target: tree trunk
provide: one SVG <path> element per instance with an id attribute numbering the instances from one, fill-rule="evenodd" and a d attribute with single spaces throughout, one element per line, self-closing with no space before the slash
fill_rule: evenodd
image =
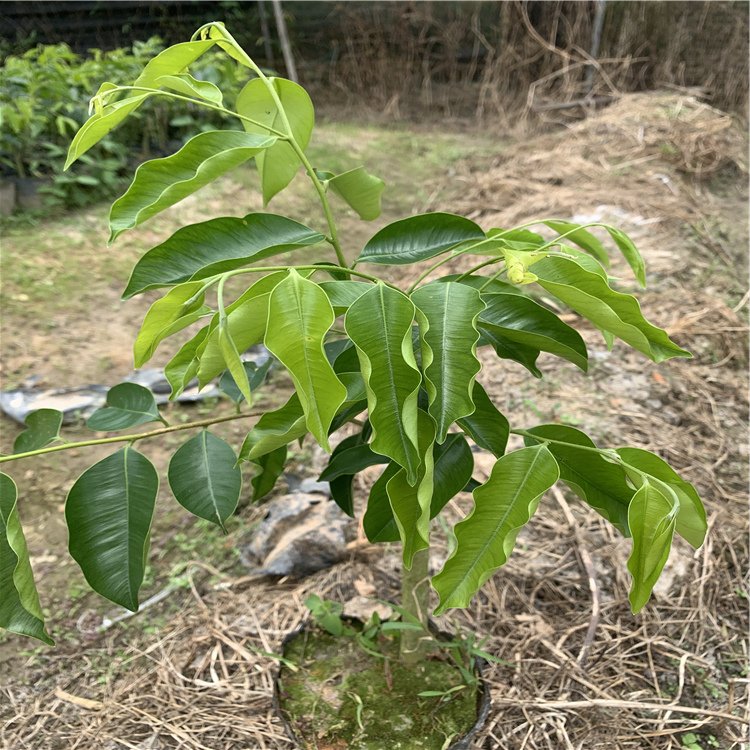
<path id="1" fill-rule="evenodd" d="M 415 665 L 424 658 L 429 643 L 428 632 L 429 582 L 429 548 L 414 553 L 411 570 L 402 569 L 402 600 L 401 604 L 403 609 L 419 621 L 424 627 L 426 632 L 421 632 L 414 630 L 406 630 L 401 633 L 400 655 L 402 663 L 409 665 Z"/>
<path id="2" fill-rule="evenodd" d="M 298 79 L 290 44 L 287 28 L 282 9 L 281 0 L 272 0 L 273 8 L 283 56 L 288 78 L 297 84 Z"/>

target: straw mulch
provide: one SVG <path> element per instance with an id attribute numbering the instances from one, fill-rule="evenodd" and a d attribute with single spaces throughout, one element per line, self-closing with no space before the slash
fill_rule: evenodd
<path id="1" fill-rule="evenodd" d="M 448 208 L 477 216 L 484 226 L 506 226 L 536 215 L 570 217 L 588 207 L 632 233 L 647 258 L 652 286 L 642 297 L 645 313 L 696 354 L 696 359 L 656 366 L 619 346 L 610 354 L 595 332 L 580 326 L 591 348 L 592 368 L 587 376 L 550 358 L 543 361 L 546 379 L 535 382 L 518 367 L 486 357 L 482 380 L 519 427 L 552 420 L 574 422 L 605 445 L 631 444 L 658 452 L 699 489 L 707 504 L 710 528 L 707 543 L 696 553 L 679 540 L 653 600 L 638 617 L 628 612 L 625 562 L 630 547 L 596 515 L 561 490 L 550 492 L 519 539 L 509 564 L 485 586 L 470 608 L 441 619 L 442 628 L 476 633 L 487 640 L 483 648 L 505 661 L 488 668 L 494 706 L 476 750 L 664 750 L 683 747 L 684 733 L 696 733 L 703 749 L 739 750 L 748 739 L 748 590 L 742 577 L 748 571 L 746 422 L 747 418 L 746 230 L 743 145 L 722 115 L 695 101 L 674 96 L 633 96 L 562 134 L 547 135 L 523 145 L 488 170 L 468 165 L 458 174 L 463 192 Z M 301 582 L 229 577 L 198 563 L 191 565 L 190 588 L 171 595 L 181 608 L 158 633 L 112 629 L 97 638 L 38 659 L 0 693 L 0 746 L 13 750 L 167 750 L 292 749 L 271 705 L 276 663 L 262 652 L 276 652 L 283 637 L 305 617 L 302 601 L 310 591 L 345 602 L 372 585 L 382 599 L 398 595 L 397 550 L 354 544 L 349 561 Z M 465 496 L 448 509 L 455 520 L 471 506 Z M 434 564 L 445 556 L 445 542 L 438 530 Z M 476 474 L 486 473 L 491 463 L 479 453 Z M 629 289 L 625 268 L 616 262 L 614 269 Z M 696 182 L 713 169 L 715 183 Z M 150 611 L 138 616 L 146 625 Z"/>

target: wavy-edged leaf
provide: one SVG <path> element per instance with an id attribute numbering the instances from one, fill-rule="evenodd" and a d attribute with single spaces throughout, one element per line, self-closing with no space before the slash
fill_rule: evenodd
<path id="1" fill-rule="evenodd" d="M 565 234 L 565 241 L 573 242 L 597 259 L 605 267 L 609 266 L 609 256 L 602 242 L 594 235 L 585 228 L 578 224 L 571 222 L 560 220 L 549 220 L 542 222 L 560 235 Z"/>
<path id="2" fill-rule="evenodd" d="M 707 530 L 706 512 L 702 502 L 694 486 L 680 477 L 668 463 L 652 452 L 636 448 L 625 447 L 615 450 L 627 465 L 647 474 L 655 479 L 668 485 L 678 498 L 680 506 L 676 522 L 676 532 L 697 549 L 703 544 Z M 639 478 L 633 477 L 634 481 Z"/>
<path id="3" fill-rule="evenodd" d="M 114 241 L 121 233 L 136 226 L 183 199 L 231 169 L 239 165 L 273 145 L 278 140 L 274 137 L 227 130 L 200 133 L 189 140 L 178 152 L 167 157 L 147 161 L 139 166 L 132 183 L 124 194 L 113 203 L 110 214 L 110 243 Z"/>
<path id="4" fill-rule="evenodd" d="M 537 350 L 551 353 L 570 361 L 585 372 L 588 367 L 588 355 L 585 343 L 579 333 L 559 319 L 554 313 L 527 297 L 511 294 L 500 293 L 484 295 L 486 306 L 480 317 L 479 326 L 506 340 Z"/>
<path id="5" fill-rule="evenodd" d="M 25 418 L 26 429 L 17 436 L 14 442 L 13 453 L 22 453 L 40 449 L 59 439 L 64 415 L 59 410 L 45 408 L 30 412 Z"/>
<path id="6" fill-rule="evenodd" d="M 542 378 L 542 373 L 536 364 L 536 362 L 541 352 L 537 348 L 522 344 L 507 338 L 500 334 L 499 330 L 479 324 L 480 338 L 477 346 L 492 346 L 499 358 L 515 361 L 522 365 L 536 378 Z"/>
<path id="7" fill-rule="evenodd" d="M 534 264 L 534 272 L 538 277 L 538 282 L 544 289 L 601 329 L 610 332 L 657 363 L 675 357 L 691 357 L 690 353 L 681 348 L 671 341 L 665 331 L 649 323 L 643 316 L 637 299 L 631 295 L 624 294 L 611 289 L 602 277 L 585 269 L 576 260 L 554 256 L 549 256 Z"/>
<path id="8" fill-rule="evenodd" d="M 370 421 L 373 429 L 372 447 L 375 452 L 389 457 L 405 468 L 408 482 L 415 483 L 420 459 L 417 448 L 417 400 L 421 378 L 412 349 L 412 325 L 416 310 L 411 300 L 399 291 L 380 283 L 373 287 L 350 306 L 345 319 L 346 331 L 356 347 L 366 387 Z"/>
<path id="9" fill-rule="evenodd" d="M 669 556 L 680 503 L 674 498 L 670 498 L 652 483 L 646 480 L 634 495 L 629 508 L 628 519 L 632 537 L 632 549 L 627 565 L 632 577 L 632 584 L 629 597 L 633 613 L 639 612 L 647 602 Z"/>
<path id="10" fill-rule="evenodd" d="M 205 294 L 199 293 L 203 285 L 199 282 L 180 284 L 150 306 L 134 344 L 134 366 L 138 369 L 151 359 L 161 341 L 175 333 L 187 327 L 213 311 L 204 304 Z"/>
<path id="11" fill-rule="evenodd" d="M 357 259 L 357 263 L 393 264 L 397 265 L 414 263 L 431 258 L 448 251 L 463 243 L 485 239 L 485 232 L 473 221 L 457 215 L 437 212 L 414 216 L 391 223 L 376 233 L 367 243 Z"/>
<path id="12" fill-rule="evenodd" d="M 501 413 L 490 399 L 482 385 L 475 381 L 473 386 L 472 399 L 476 410 L 471 414 L 459 420 L 458 424 L 461 428 L 474 442 L 479 447 L 489 451 L 499 458 L 505 453 L 510 430 L 507 418 Z"/>
<path id="13" fill-rule="evenodd" d="M 176 399 L 192 379 L 196 377 L 199 365 L 198 352 L 209 333 L 209 326 L 201 329 L 181 347 L 172 359 L 165 365 L 164 374 L 172 389 L 170 399 Z"/>
<path id="14" fill-rule="evenodd" d="M 107 105 L 88 119 L 76 134 L 70 146 L 64 169 L 68 167 L 119 124 L 151 94 L 147 92 L 129 97 Z M 178 74 L 212 47 L 216 43 L 212 40 L 205 40 L 174 45 L 162 51 L 149 62 L 135 81 L 133 86 L 148 88 L 158 88 L 157 80 L 162 76 Z"/>
<path id="15" fill-rule="evenodd" d="M 582 446 L 584 450 L 549 442 L 547 447 L 556 459 L 560 469 L 560 479 L 580 498 L 616 527 L 626 537 L 630 536 L 628 525 L 628 508 L 635 491 L 626 481 L 626 475 L 622 468 L 585 448 L 596 448 L 595 443 L 582 431 L 566 425 L 547 424 L 538 426 L 527 430 L 542 439 L 546 438 Z M 526 444 L 538 444 L 534 440 L 527 437 Z"/>
<path id="16" fill-rule="evenodd" d="M 19 634 L 33 637 L 49 645 L 54 645 L 54 641 L 47 634 L 31 567 L 26 543 L 17 508 L 17 488 L 12 478 L 0 472 L 0 628 Z"/>
<path id="17" fill-rule="evenodd" d="M 160 414 L 153 395 L 149 389 L 137 384 L 125 382 L 113 387 L 107 392 L 106 405 L 96 410 L 87 421 L 87 428 L 98 431 L 115 431 L 155 421 L 165 422 Z"/>
<path id="18" fill-rule="evenodd" d="M 265 362 L 259 366 L 252 362 L 243 361 L 243 366 L 247 376 L 251 393 L 255 392 L 263 383 L 267 375 L 273 364 L 273 359 L 269 357 Z M 219 389 L 234 402 L 238 404 L 244 401 L 245 399 L 236 384 L 232 375 L 228 369 L 222 375 L 218 384 Z"/>
<path id="19" fill-rule="evenodd" d="M 264 413 L 246 437 L 240 450 L 239 461 L 253 461 L 257 458 L 288 444 L 304 436 L 307 432 L 304 413 L 297 394 L 295 392 L 284 405 L 275 410 Z"/>
<path id="20" fill-rule="evenodd" d="M 225 532 L 224 522 L 234 513 L 237 506 L 242 484 L 241 470 L 236 466 L 236 457 L 232 448 L 223 440 L 213 435 L 206 430 L 203 430 L 182 445 L 171 458 L 168 470 L 168 479 L 173 494 L 178 503 L 191 513 L 219 526 Z"/>
<path id="21" fill-rule="evenodd" d="M 414 555 L 417 551 L 429 548 L 429 522 L 434 483 L 434 468 L 433 449 L 436 434 L 434 420 L 421 409 L 418 414 L 418 448 L 421 459 L 417 475 L 417 482 L 409 484 L 406 472 L 403 468 L 391 478 L 386 487 L 387 494 L 402 544 L 403 563 L 406 570 L 411 569 Z"/>
<path id="22" fill-rule="evenodd" d="M 69 551 L 80 567 L 89 585 L 103 597 L 132 611 L 138 610 L 138 593 L 143 580 L 148 549 L 148 540 L 159 482 L 157 473 L 150 461 L 129 445 L 84 471 L 66 497 L 65 515 L 69 533 Z"/>
<path id="23" fill-rule="evenodd" d="M 477 321 L 485 306 L 478 292 L 470 286 L 449 282 L 426 285 L 416 290 L 411 297 L 419 312 L 418 316 L 422 354 L 422 364 L 429 401 L 429 413 L 436 423 L 436 442 L 441 443 L 445 440 L 449 427 L 457 420 L 472 413 L 475 407 L 471 397 L 475 377 L 482 368 L 476 356 L 476 346 L 479 339 Z"/>
<path id="24" fill-rule="evenodd" d="M 260 176 L 264 205 L 291 182 L 302 164 L 293 149 L 287 142 L 280 140 L 268 150 L 258 155 L 256 161 Z M 305 89 L 293 82 L 284 78 L 272 77 L 270 80 L 283 107 L 296 142 L 303 150 L 307 147 L 313 130 L 315 117 L 313 104 Z M 277 107 L 270 92 L 262 80 L 256 78 L 249 81 L 239 94 L 235 104 L 236 111 L 241 115 L 251 118 L 262 124 L 284 132 L 285 128 Z M 243 125 L 249 133 L 268 134 L 265 128 L 243 120 Z"/>
<path id="25" fill-rule="evenodd" d="M 288 276 L 276 286 L 270 296 L 268 322 L 265 338 L 265 347 L 289 370 L 305 414 L 308 429 L 323 448 L 329 452 L 328 430 L 335 415 L 347 397 L 346 388 L 339 380 L 325 355 L 323 343 L 325 336 L 335 321 L 335 314 L 326 294 L 318 285 L 291 270 Z"/>
<path id="26" fill-rule="evenodd" d="M 474 507 L 470 515 L 455 526 L 456 547 L 440 572 L 433 579 L 433 585 L 440 597 L 440 604 L 436 610 L 438 614 L 449 608 L 466 607 L 479 589 L 507 559 L 513 548 L 518 533 L 535 512 L 541 497 L 559 478 L 559 469 L 553 456 L 545 446 L 535 446 L 517 450 L 498 459 L 487 482 L 473 492 Z"/>
<path id="27" fill-rule="evenodd" d="M 381 179 L 367 172 L 362 166 L 331 177 L 327 182 L 328 188 L 340 197 L 364 220 L 371 221 L 378 218 L 381 212 L 381 196 L 386 183 Z"/>
<path id="28" fill-rule="evenodd" d="M 183 227 L 162 243 L 149 250 L 136 264 L 123 295 L 126 299 L 147 290 L 205 278 L 236 269 L 255 262 L 296 249 L 313 245 L 323 241 L 323 235 L 298 222 L 274 214 L 257 212 L 241 217 L 221 217 Z"/>
<path id="29" fill-rule="evenodd" d="M 326 281 L 318 283 L 320 287 L 326 293 L 337 316 L 345 313 L 348 309 L 355 301 L 372 287 L 371 283 L 348 280 L 337 280 L 333 281 Z"/>
<path id="30" fill-rule="evenodd" d="M 252 462 L 260 469 L 251 480 L 251 485 L 253 489 L 252 502 L 257 503 L 270 493 L 274 488 L 278 480 L 281 476 L 286 462 L 287 454 L 287 446 L 283 445 L 257 458 Z"/>
<path id="31" fill-rule="evenodd" d="M 210 82 L 197 79 L 188 73 L 184 73 L 180 75 L 168 75 L 160 76 L 155 82 L 159 87 L 171 90 L 183 95 L 194 98 L 202 99 L 216 105 L 222 106 L 223 98 L 221 90 L 214 84 Z"/>

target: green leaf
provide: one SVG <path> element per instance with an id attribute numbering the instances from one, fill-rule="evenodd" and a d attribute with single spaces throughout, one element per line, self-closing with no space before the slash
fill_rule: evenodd
<path id="1" fill-rule="evenodd" d="M 374 452 L 369 443 L 360 443 L 340 449 L 344 441 L 333 451 L 326 467 L 320 475 L 318 480 L 329 482 L 343 475 L 354 475 L 367 468 L 374 465 L 387 463 L 387 458 Z M 360 437 L 356 435 L 351 437 Z"/>
<path id="2" fill-rule="evenodd" d="M 40 449 L 59 439 L 64 414 L 54 409 L 39 409 L 28 414 L 25 419 L 26 429 L 17 436 L 14 442 L 13 453 L 22 453 Z"/>
<path id="3" fill-rule="evenodd" d="M 483 295 L 501 293 L 514 294 L 520 296 L 525 296 L 525 292 L 523 288 L 506 282 L 499 279 L 494 279 L 490 276 L 474 275 L 465 276 L 461 274 L 451 274 L 441 277 L 435 281 L 438 283 L 445 283 L 453 281 L 466 285 L 481 291 Z"/>
<path id="4" fill-rule="evenodd" d="M 680 507 L 676 522 L 676 532 L 697 549 L 703 544 L 707 530 L 706 512 L 700 497 L 692 484 L 684 480 L 670 467 L 668 463 L 655 454 L 645 450 L 636 448 L 624 447 L 616 450 L 627 465 L 647 474 L 653 478 L 668 485 L 678 498 Z"/>
<path id="5" fill-rule="evenodd" d="M 304 413 L 297 394 L 295 392 L 283 406 L 275 410 L 264 413 L 246 437 L 241 448 L 239 457 L 239 461 L 253 461 L 257 458 L 288 444 L 304 436 L 307 432 Z"/>
<path id="6" fill-rule="evenodd" d="M 239 354 L 236 344 L 232 338 L 226 323 L 226 319 L 222 319 L 219 325 L 218 332 L 218 345 L 224 364 L 229 371 L 238 389 L 248 403 L 252 403 L 252 396 L 248 377 Z"/>
<path id="7" fill-rule="evenodd" d="M 631 553 L 627 565 L 632 577 L 632 584 L 629 597 L 633 613 L 639 612 L 649 599 L 654 585 L 658 579 L 669 555 L 679 507 L 677 500 L 669 497 L 649 481 L 645 481 L 634 495 L 629 508 L 628 519 L 633 540 Z"/>
<path id="8" fill-rule="evenodd" d="M 170 400 L 178 397 L 191 380 L 197 375 L 199 363 L 198 352 L 209 332 L 209 327 L 205 326 L 181 347 L 175 356 L 165 366 L 164 374 L 172 389 Z"/>
<path id="9" fill-rule="evenodd" d="M 328 430 L 335 415 L 347 398 L 346 388 L 339 380 L 325 355 L 323 344 L 325 336 L 335 320 L 335 314 L 325 293 L 317 284 L 302 277 L 292 269 L 288 276 L 273 289 L 269 303 L 268 325 L 265 337 L 265 346 L 288 370 L 292 378 L 306 417 L 307 427 L 321 446 L 329 452 Z"/>
<path id="10" fill-rule="evenodd" d="M 123 295 L 126 299 L 149 289 L 178 284 L 190 280 L 202 279 L 239 268 L 255 262 L 299 248 L 310 246 L 324 241 L 323 235 L 291 219 L 267 213 L 251 213 L 242 218 L 221 217 L 183 227 L 164 242 L 148 251 L 135 266 Z"/>
<path id="11" fill-rule="evenodd" d="M 256 159 L 265 205 L 291 182 L 301 165 L 299 158 L 289 143 L 280 140 L 265 152 L 259 154 Z M 313 130 L 315 117 L 313 104 L 307 92 L 299 85 L 285 78 L 269 78 L 283 107 L 295 140 L 303 150 L 307 147 Z M 237 112 L 244 117 L 248 117 L 282 132 L 286 131 L 282 118 L 271 94 L 262 80 L 256 78 L 249 81 L 239 94 L 235 106 Z M 268 134 L 265 128 L 243 121 L 243 125 L 249 133 Z"/>
<path id="12" fill-rule="evenodd" d="M 550 442 L 547 446 L 560 467 L 560 478 L 581 499 L 614 525 L 624 536 L 630 536 L 628 525 L 628 508 L 635 491 L 626 481 L 626 475 L 621 466 L 608 461 L 604 457 L 589 450 L 582 450 Z M 547 438 L 595 449 L 595 443 L 584 433 L 572 427 L 563 425 L 547 424 L 527 430 L 542 439 Z M 538 442 L 526 437 L 526 444 L 536 444 Z"/>
<path id="13" fill-rule="evenodd" d="M 110 243 L 114 241 L 121 233 L 136 226 L 195 192 L 229 170 L 241 164 L 274 144 L 277 138 L 227 130 L 200 133 L 191 139 L 176 153 L 170 156 L 145 162 L 138 167 L 133 181 L 127 191 L 113 203 L 110 214 Z"/>
<path id="14" fill-rule="evenodd" d="M 215 85 L 207 81 L 198 80 L 188 73 L 180 75 L 167 75 L 159 77 L 155 82 L 159 87 L 171 90 L 188 97 L 202 99 L 211 103 L 221 106 L 223 101 L 222 91 Z"/>
<path id="15" fill-rule="evenodd" d="M 481 313 L 479 326 L 502 338 L 537 350 L 549 352 L 570 361 L 585 372 L 588 367 L 588 358 L 586 346 L 579 333 L 562 321 L 553 313 L 529 298 L 518 295 L 501 293 L 484 295 L 486 309 Z"/>
<path id="16" fill-rule="evenodd" d="M 282 473 L 286 462 L 287 454 L 287 446 L 283 445 L 257 458 L 253 462 L 259 467 L 260 471 L 252 478 L 251 483 L 253 490 L 252 502 L 257 503 L 272 491 Z"/>
<path id="17" fill-rule="evenodd" d="M 98 593 L 113 602 L 133 611 L 138 610 L 138 592 L 143 580 L 148 549 L 148 540 L 159 482 L 156 471 L 148 459 L 131 447 L 127 446 L 86 470 L 73 485 L 67 497 L 65 515 L 69 533 L 69 551 L 80 567 L 89 585 Z"/>
<path id="18" fill-rule="evenodd" d="M 605 228 L 622 253 L 632 270 L 636 278 L 642 287 L 646 287 L 646 272 L 645 263 L 640 253 L 631 239 L 623 232 L 615 227 L 607 226 Z"/>
<path id="19" fill-rule="evenodd" d="M 334 281 L 327 281 L 319 283 L 320 288 L 326 293 L 333 308 L 336 316 L 344 314 L 355 301 L 372 287 L 371 283 L 346 280 L 338 280 Z"/>
<path id="20" fill-rule="evenodd" d="M 239 498 L 242 482 L 241 470 L 236 467 L 236 456 L 231 447 L 223 440 L 213 435 L 206 430 L 203 430 L 182 445 L 175 453 L 169 463 L 168 478 L 171 489 L 177 502 L 191 513 L 219 526 L 225 532 L 224 522 L 235 512 Z"/>
<path id="21" fill-rule="evenodd" d="M 370 542 L 394 542 L 399 541 L 400 537 L 391 506 L 387 491 L 387 486 L 389 482 L 395 475 L 404 470 L 395 462 L 389 462 L 380 477 L 373 483 L 368 497 L 366 509 L 363 519 L 363 528 L 367 537 Z"/>
<path id="22" fill-rule="evenodd" d="M 545 446 L 536 446 L 517 450 L 498 459 L 487 482 L 473 492 L 474 508 L 470 515 L 455 526 L 456 547 L 441 571 L 433 579 L 433 585 L 441 599 L 435 614 L 440 614 L 449 608 L 466 607 L 476 592 L 507 559 L 512 551 L 518 533 L 535 512 L 541 497 L 559 478 L 559 471 L 554 458 Z"/>
<path id="23" fill-rule="evenodd" d="M 364 220 L 371 221 L 378 218 L 381 212 L 381 195 L 385 187 L 385 182 L 379 178 L 370 174 L 362 167 L 358 167 L 352 170 L 331 177 L 327 182 L 329 188 L 340 197 Z"/>
<path id="24" fill-rule="evenodd" d="M 256 391 L 263 383 L 268 372 L 273 364 L 273 359 L 269 357 L 262 365 L 258 366 L 253 362 L 242 361 L 247 376 L 251 393 Z M 237 386 L 229 370 L 223 373 L 218 385 L 219 389 L 233 401 L 238 404 L 244 401 L 244 397 Z"/>
<path id="25" fill-rule="evenodd" d="M 418 415 L 418 448 L 421 459 L 415 483 L 408 483 L 406 472 L 403 468 L 391 478 L 386 487 L 387 493 L 402 543 L 403 561 L 405 569 L 411 569 L 414 554 L 418 551 L 429 547 L 429 530 L 430 512 L 434 483 L 434 469 L 433 448 L 435 441 L 435 424 L 431 417 L 420 409 Z"/>
<path id="26" fill-rule="evenodd" d="M 457 420 L 472 413 L 475 408 L 472 398 L 473 381 L 482 367 L 476 356 L 476 345 L 479 338 L 476 321 L 485 306 L 478 292 L 469 286 L 450 282 L 429 284 L 418 289 L 412 295 L 412 300 L 417 307 L 422 353 L 422 364 L 429 401 L 429 413 L 436 423 L 436 442 L 441 443 L 445 440 L 449 427 Z"/>
<path id="27" fill-rule="evenodd" d="M 594 257 L 606 268 L 609 264 L 609 257 L 607 252 L 600 240 L 586 229 L 575 223 L 559 220 L 550 220 L 542 222 L 560 234 L 566 234 L 565 240 L 576 244 Z"/>
<path id="28" fill-rule="evenodd" d="M 250 346 L 262 342 L 266 332 L 270 294 L 279 282 L 285 278 L 287 273 L 283 271 L 270 274 L 260 279 L 248 289 L 234 302 L 226 308 L 226 318 L 225 327 L 238 352 L 245 352 Z M 198 369 L 199 386 L 203 387 L 224 370 L 226 365 L 219 339 L 219 325 L 210 329 L 204 342 L 198 349 L 199 362 Z"/>
<path id="29" fill-rule="evenodd" d="M 205 293 L 198 294 L 203 285 L 200 281 L 178 285 L 163 297 L 152 304 L 147 313 L 134 344 L 134 365 L 138 369 L 151 359 L 161 341 L 192 324 L 213 311 L 204 305 Z"/>
<path id="30" fill-rule="evenodd" d="M 415 312 L 414 304 L 399 291 L 379 283 L 363 295 L 349 308 L 345 320 L 346 331 L 356 347 L 366 387 L 370 421 L 373 429 L 372 447 L 375 452 L 389 457 L 405 468 L 408 482 L 415 483 L 420 459 L 417 448 L 417 399 L 421 378 L 412 349 L 412 328 Z"/>
<path id="31" fill-rule="evenodd" d="M 466 242 L 484 240 L 485 235 L 482 229 L 472 221 L 463 217 L 447 213 L 429 213 L 411 217 L 397 221 L 388 225 L 375 234 L 367 243 L 357 259 L 357 263 L 394 264 L 398 265 L 414 263 L 434 257 Z"/>
<path id="32" fill-rule="evenodd" d="M 151 94 L 143 93 L 109 104 L 89 118 L 76 134 L 69 148 L 67 159 L 64 169 L 66 169 L 121 122 Z M 137 87 L 158 88 L 157 80 L 162 76 L 180 73 L 214 45 L 214 40 L 205 40 L 174 45 L 161 52 L 148 63 L 133 85 Z"/>
<path id="33" fill-rule="evenodd" d="M 152 393 L 149 389 L 134 383 L 122 383 L 108 390 L 106 401 L 106 405 L 96 410 L 87 421 L 87 428 L 98 431 L 115 431 L 155 421 L 165 422 L 159 412 Z"/>
<path id="34" fill-rule="evenodd" d="M 489 326 L 484 326 L 480 323 L 479 327 L 480 335 L 478 346 L 492 345 L 498 357 L 518 362 L 528 369 L 534 377 L 541 378 L 542 374 L 540 369 L 536 366 L 536 361 L 540 353 L 539 349 L 510 340 L 499 333 L 499 329 L 495 329 Z"/>
<path id="35" fill-rule="evenodd" d="M 50 638 L 45 629 L 40 603 L 34 580 L 26 543 L 17 508 L 17 488 L 12 478 L 0 472 L 0 627 L 15 633 L 36 638 L 49 645 L 54 645 L 54 641 Z"/>
<path id="36" fill-rule="evenodd" d="M 495 406 L 482 386 L 476 380 L 473 386 L 472 399 L 475 406 L 474 412 L 458 421 L 459 426 L 479 447 L 489 451 L 499 458 L 505 453 L 509 434 L 509 424 L 507 419 Z"/>
<path id="37" fill-rule="evenodd" d="M 690 353 L 678 346 L 670 340 L 665 331 L 649 323 L 642 315 L 638 301 L 633 296 L 614 291 L 601 276 L 586 270 L 576 261 L 561 257 L 549 256 L 534 264 L 534 273 L 539 277 L 538 282 L 543 288 L 598 327 L 616 336 L 657 363 L 673 357 L 691 357 Z"/>

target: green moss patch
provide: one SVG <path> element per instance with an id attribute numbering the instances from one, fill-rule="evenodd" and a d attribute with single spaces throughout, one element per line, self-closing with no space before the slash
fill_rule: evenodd
<path id="1" fill-rule="evenodd" d="M 333 636 L 323 631 L 314 630 L 302 632 L 286 644 L 284 657 L 300 668 L 295 672 L 284 666 L 279 679 L 279 693 L 281 709 L 306 750 L 443 750 L 468 732 L 476 722 L 480 686 L 466 685 L 459 670 L 439 652 L 414 667 L 406 667 L 398 661 L 398 642 L 396 638 L 380 638 L 380 657 L 369 653 L 353 638 Z M 441 692 L 442 696 L 419 697 L 425 691 Z"/>

